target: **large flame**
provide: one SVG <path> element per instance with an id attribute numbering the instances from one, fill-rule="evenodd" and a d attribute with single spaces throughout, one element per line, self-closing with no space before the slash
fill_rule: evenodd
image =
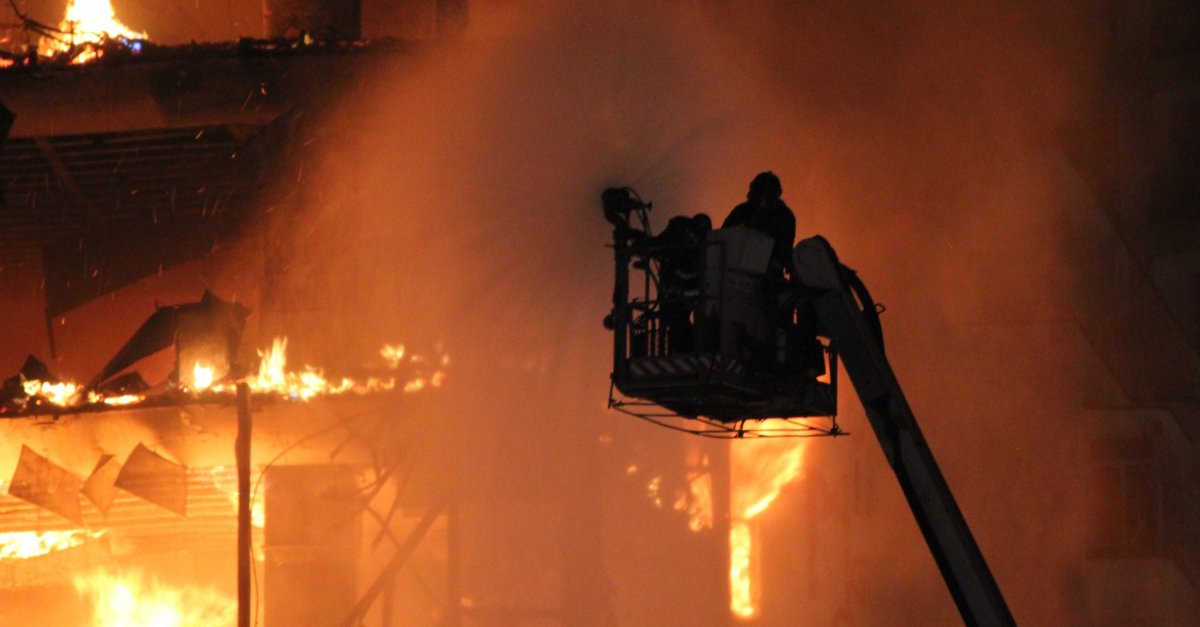
<path id="1" fill-rule="evenodd" d="M 758 612 L 758 587 L 754 556 L 754 538 L 756 527 L 751 522 L 770 507 L 785 486 L 802 476 L 804 455 L 807 440 L 800 437 L 741 441 L 731 448 L 731 520 L 729 542 L 730 568 L 730 607 L 734 615 L 743 619 L 753 618 Z"/>
<path id="2" fill-rule="evenodd" d="M 192 386 L 195 391 L 202 391 L 207 389 L 214 384 L 215 371 L 213 367 L 197 361 L 193 367 L 193 375 Z"/>
<path id="3" fill-rule="evenodd" d="M 388 368 L 396 370 L 405 365 L 410 377 L 399 382 L 394 376 L 361 379 L 327 377 L 322 369 L 307 365 L 300 371 L 287 371 L 287 337 L 275 337 L 270 348 L 258 352 L 261 360 L 257 371 L 244 379 L 254 394 L 279 396 L 294 401 L 307 401 L 320 396 L 350 394 L 362 395 L 401 388 L 406 394 L 442 386 L 447 378 L 446 369 L 449 364 L 449 355 L 441 354 L 435 359 L 408 353 L 402 345 L 385 345 L 380 354 Z M 114 406 L 134 405 L 146 401 L 146 396 L 138 394 L 120 394 L 108 395 L 94 391 L 83 392 L 83 386 L 72 382 L 53 382 L 29 379 L 21 382 L 26 398 L 25 403 L 46 403 L 59 407 L 78 407 L 86 403 Z M 216 369 L 210 364 L 196 360 L 190 368 L 191 380 L 184 390 L 196 394 L 234 394 L 238 381 L 227 378 L 218 381 Z"/>
<path id="4" fill-rule="evenodd" d="M 257 373 L 246 380 L 253 392 L 278 394 L 293 400 L 307 401 L 318 395 L 338 395 L 347 393 L 364 394 L 395 389 L 398 383 L 394 377 L 378 378 L 373 376 L 361 381 L 348 378 L 329 379 L 321 369 L 306 365 L 302 371 L 287 371 L 287 337 L 275 337 L 270 348 L 259 352 L 260 365 Z M 446 377 L 444 369 L 437 369 L 428 376 L 418 375 L 404 382 L 401 389 L 409 393 L 421 391 L 427 387 L 439 387 Z M 397 369 L 407 357 L 403 345 L 384 345 L 380 352 L 390 368 Z M 415 364 L 428 361 L 418 355 L 409 355 L 406 360 Z M 438 362 L 443 367 L 449 363 L 448 356 L 443 355 Z"/>
<path id="5" fill-rule="evenodd" d="M 321 369 L 306 365 L 303 371 L 287 371 L 287 337 L 275 337 L 270 348 L 259 352 L 260 365 L 256 374 L 245 380 L 253 392 L 276 394 L 294 400 L 307 401 L 319 395 L 337 395 L 349 393 L 364 394 L 394 389 L 398 385 L 394 377 L 379 378 L 371 377 L 361 381 L 348 378 L 332 379 L 326 376 Z M 437 370 L 428 378 L 420 376 L 405 382 L 402 389 L 406 392 L 417 392 L 429 385 L 435 387 L 440 386 L 445 376 L 443 371 Z M 403 346 L 384 345 L 381 354 L 391 368 L 396 369 L 404 359 L 405 353 Z M 410 361 L 420 360 L 417 356 L 411 356 Z"/>
<path id="6" fill-rule="evenodd" d="M 189 586 L 170 586 L 137 570 L 118 571 L 98 570 L 74 576 L 74 586 L 78 594 L 89 601 L 93 609 L 91 625 L 95 627 L 209 627 L 235 624 L 236 604 L 233 599 L 214 590 Z"/>
<path id="7" fill-rule="evenodd" d="M 758 613 L 757 602 L 756 578 L 752 570 L 753 544 L 753 536 L 749 522 L 744 520 L 735 520 L 731 522 L 729 534 L 730 588 L 731 611 L 739 618 L 746 619 L 752 618 Z"/>
<path id="8" fill-rule="evenodd" d="M 116 19 L 115 12 L 110 0 L 69 0 L 64 18 L 58 29 L 65 34 L 57 38 L 44 37 L 41 42 L 41 54 L 47 56 L 76 49 L 86 48 L 73 59 L 73 63 L 83 63 L 99 58 L 101 52 L 96 48 L 105 41 L 116 40 L 136 41 L 149 39 L 145 32 L 134 31 Z"/>
<path id="9" fill-rule="evenodd" d="M 0 560 L 9 559 L 27 559 L 79 546 L 91 539 L 99 536 L 102 532 L 95 532 L 77 529 L 75 530 L 47 531 L 40 532 L 28 531 L 6 532 L 0 533 Z"/>

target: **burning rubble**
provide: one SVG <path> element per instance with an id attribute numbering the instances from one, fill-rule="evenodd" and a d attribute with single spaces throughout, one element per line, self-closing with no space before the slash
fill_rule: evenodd
<path id="1" fill-rule="evenodd" d="M 117 19 L 111 0 L 69 0 L 57 26 L 50 25 L 21 12 L 14 3 L 12 8 L 27 34 L 27 40 L 36 37 L 36 44 L 26 44 L 15 51 L 0 51 L 0 68 L 19 66 L 35 66 L 42 62 L 74 64 L 86 64 L 113 53 L 139 54 L 149 37 L 147 33 L 135 30 Z M 0 44 L 8 42 L 0 38 Z"/>
<path id="2" fill-rule="evenodd" d="M 74 63 L 83 63 L 100 58 L 104 53 L 105 47 L 111 43 L 121 46 L 133 52 L 139 52 L 143 42 L 149 38 L 147 33 L 134 31 L 117 19 L 110 0 L 69 0 L 63 20 L 59 24 L 57 33 L 45 32 L 39 44 L 38 54 L 45 57 L 64 55 Z"/>

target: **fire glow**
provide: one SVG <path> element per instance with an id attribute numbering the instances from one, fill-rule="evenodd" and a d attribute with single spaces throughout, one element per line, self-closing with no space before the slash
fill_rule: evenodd
<path id="1" fill-rule="evenodd" d="M 40 532 L 28 531 L 8 532 L 0 533 L 0 560 L 15 559 L 27 559 L 80 546 L 89 540 L 100 536 L 103 533 L 77 529 L 75 530 L 47 531 Z"/>
<path id="2" fill-rule="evenodd" d="M 731 448 L 731 514 L 729 542 L 730 609 L 735 616 L 742 619 L 750 619 L 758 614 L 759 592 L 754 541 L 756 528 L 751 522 L 770 507 L 785 486 L 802 476 L 806 439 L 781 438 L 744 441 Z"/>
<path id="3" fill-rule="evenodd" d="M 395 377 L 372 377 L 359 381 L 349 378 L 332 379 L 327 377 L 321 369 L 306 365 L 302 371 L 287 371 L 287 337 L 276 337 L 270 348 L 259 352 L 260 365 L 256 374 L 245 379 L 252 392 L 262 394 L 275 394 L 291 400 L 307 401 L 317 396 L 353 393 L 359 395 L 392 390 L 398 386 Z M 439 369 L 427 377 L 419 375 L 404 382 L 402 390 L 409 393 L 420 391 L 428 387 L 439 387 L 445 380 L 445 372 Z M 380 352 L 390 368 L 397 369 L 405 359 L 403 346 L 385 345 Z M 228 391 L 232 386 L 219 385 L 212 388 L 216 391 Z M 417 363 L 424 361 L 416 355 L 408 357 L 408 362 Z M 448 357 L 443 356 L 439 363 L 448 365 Z"/>
<path id="4" fill-rule="evenodd" d="M 62 38 L 44 37 L 41 42 L 41 55 L 47 56 L 81 50 L 72 60 L 72 63 L 85 63 L 99 58 L 102 54 L 100 49 L 104 43 L 109 41 L 134 42 L 148 39 L 147 33 L 134 31 L 116 18 L 115 11 L 110 0 L 69 0 L 63 21 L 59 24 L 59 30 L 64 34 Z"/>
<path id="5" fill-rule="evenodd" d="M 214 369 L 210 366 L 205 365 L 197 361 L 193 367 L 193 373 L 192 386 L 197 391 L 202 391 L 211 387 L 214 381 Z"/>
<path id="6" fill-rule="evenodd" d="M 238 504 L 238 497 L 237 486 L 234 480 L 226 477 L 224 466 L 214 466 L 209 473 L 213 486 L 227 498 L 236 512 Z M 265 508 L 261 498 L 254 498 L 251 503 L 251 526 L 261 531 L 265 526 Z M 261 552 L 261 546 L 255 546 L 256 553 Z M 258 471 L 260 480 L 262 471 Z"/>
<path id="7" fill-rule="evenodd" d="M 269 348 L 259 351 L 260 362 L 257 371 L 241 380 L 246 383 L 254 394 L 279 397 L 287 400 L 306 402 L 318 397 L 350 394 L 363 395 L 399 389 L 411 393 L 442 386 L 446 380 L 449 357 L 443 354 L 434 361 L 418 355 L 407 354 L 402 345 L 385 345 L 380 353 L 388 369 L 397 370 L 403 365 L 409 365 L 409 378 L 400 381 L 394 376 L 361 379 L 328 377 L 322 369 L 307 365 L 300 371 L 287 371 L 287 337 L 276 337 Z M 22 388 L 29 402 L 48 404 L 55 407 L 68 408 L 101 404 L 113 407 L 137 405 L 147 400 L 147 396 L 139 394 L 116 394 L 111 396 L 95 391 L 84 392 L 83 387 L 73 382 L 55 382 L 30 379 L 22 381 Z M 191 366 L 189 382 L 181 388 L 192 395 L 233 395 L 239 380 L 218 380 L 215 367 L 198 361 Z M 435 368 L 419 367 L 433 363 Z"/>
<path id="8" fill-rule="evenodd" d="M 214 590 L 189 586 L 170 586 L 137 570 L 115 571 L 98 570 L 75 576 L 73 580 L 76 592 L 92 606 L 92 625 L 99 627 L 207 627 L 213 625 L 233 625 L 236 617 L 236 604 L 233 599 Z"/>
<path id="9" fill-rule="evenodd" d="M 40 398 L 51 404 L 61 407 L 66 407 L 76 404 L 80 398 L 80 386 L 74 383 L 62 382 L 54 382 L 35 380 L 22 380 L 22 387 L 27 397 L 34 398 Z"/>

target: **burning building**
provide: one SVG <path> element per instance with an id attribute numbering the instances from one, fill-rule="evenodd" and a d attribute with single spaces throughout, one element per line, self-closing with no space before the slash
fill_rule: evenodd
<path id="1" fill-rule="evenodd" d="M 474 0 L 174 3 L 24 0 L 0 27 L 0 379 L 7 379 L 0 431 L 0 620 L 21 624 L 235 624 L 240 604 L 258 625 L 659 625 L 938 624 L 958 620 L 933 563 L 849 392 L 840 407 L 848 439 L 713 442 L 656 429 L 604 410 L 611 347 L 599 322 L 609 308 L 611 273 L 595 194 L 617 181 L 634 184 L 663 210 L 724 216 L 757 170 L 778 171 L 802 233 L 825 233 L 885 303 L 889 353 L 1018 622 L 1186 625 L 1197 609 L 1197 349 L 1194 145 L 1196 14 L 1167 2 L 1048 9 L 775 3 Z M 204 302 L 204 293 L 247 310 L 232 349 L 208 323 L 143 333 L 150 318 Z M 238 477 L 239 383 L 246 384 L 252 437 Z M 238 599 L 238 554 L 251 571 L 250 599 Z"/>

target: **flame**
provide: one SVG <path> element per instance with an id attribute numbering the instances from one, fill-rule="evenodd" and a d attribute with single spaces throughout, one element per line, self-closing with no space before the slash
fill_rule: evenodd
<path id="1" fill-rule="evenodd" d="M 328 379 L 321 369 L 306 365 L 304 370 L 299 372 L 287 372 L 287 337 L 275 337 L 270 348 L 258 352 L 261 360 L 258 373 L 246 380 L 253 392 L 277 394 L 293 400 L 307 401 L 318 395 L 363 394 L 391 390 L 398 386 L 395 377 L 383 378 L 369 377 L 364 382 L 348 378 Z M 400 388 L 407 393 L 416 393 L 428 387 L 440 387 L 446 379 L 446 373 L 442 370 L 437 370 L 427 377 L 419 375 L 403 384 Z M 380 352 L 392 370 L 397 368 L 406 357 L 409 363 L 421 363 L 425 361 L 420 355 L 407 355 L 404 345 L 384 345 Z M 443 365 L 448 364 L 448 356 L 443 355 L 440 361 Z"/>
<path id="2" fill-rule="evenodd" d="M 779 438 L 739 442 L 738 446 L 731 449 L 731 470 L 733 487 L 732 498 L 732 509 L 734 517 L 748 520 L 754 518 L 770 507 L 782 489 L 802 475 L 805 444 L 804 439 Z"/>
<path id="3" fill-rule="evenodd" d="M 742 619 L 752 618 L 758 613 L 758 581 L 753 568 L 754 530 L 750 523 L 770 507 L 785 486 L 803 476 L 803 462 L 807 441 L 803 439 L 781 438 L 743 441 L 731 449 L 731 521 L 729 542 L 730 568 L 730 607 L 733 614 Z"/>
<path id="4" fill-rule="evenodd" d="M 655 506 L 661 508 L 663 505 L 663 501 L 661 493 L 662 476 L 655 476 L 647 483 L 647 496 L 654 502 Z"/>
<path id="5" fill-rule="evenodd" d="M 145 396 L 136 394 L 127 394 L 110 397 L 99 396 L 99 402 L 112 406 L 124 406 L 139 403 L 145 400 Z"/>
<path id="6" fill-rule="evenodd" d="M 79 398 L 80 388 L 77 384 L 68 382 L 48 382 L 34 379 L 22 381 L 23 390 L 28 397 L 32 398 L 36 397 L 41 398 L 48 402 L 61 407 L 65 407 L 75 404 Z"/>
<path id="7" fill-rule="evenodd" d="M 207 389 L 213 385 L 215 373 L 213 367 L 205 365 L 198 361 L 194 364 L 193 371 L 193 379 L 192 386 L 195 391 L 202 391 Z"/>
<path id="8" fill-rule="evenodd" d="M 387 379 L 369 378 L 364 382 L 360 383 L 348 378 L 333 380 L 327 378 L 322 370 L 306 365 L 305 370 L 298 372 L 290 372 L 286 370 L 287 360 L 287 337 L 277 337 L 273 340 L 271 348 L 258 352 L 261 360 L 258 372 L 246 380 L 252 392 L 277 394 L 293 400 L 307 401 L 318 395 L 336 395 L 351 392 L 362 394 L 393 389 L 396 381 L 391 378 Z"/>
<path id="9" fill-rule="evenodd" d="M 69 0 L 63 21 L 59 25 L 59 30 L 68 34 L 60 39 L 45 37 L 41 42 L 41 55 L 48 56 L 62 52 L 68 52 L 73 48 L 88 47 L 71 61 L 74 63 L 84 63 L 99 58 L 102 53 L 96 47 L 107 41 L 116 40 L 132 41 L 149 39 L 145 32 L 134 31 L 116 19 L 115 12 L 110 0 Z"/>
<path id="10" fill-rule="evenodd" d="M 731 610 L 737 618 L 746 619 L 754 617 L 757 613 L 757 600 L 754 587 L 756 579 L 752 576 L 751 565 L 753 552 L 752 535 L 748 522 L 740 520 L 731 522 L 729 536 L 730 558 L 730 588 Z"/>
<path id="11" fill-rule="evenodd" d="M 82 545 L 90 539 L 98 537 L 103 533 L 76 529 L 74 530 L 37 532 L 31 531 L 5 532 L 0 534 L 0 560 L 7 559 L 26 559 L 59 551 Z"/>
<path id="12" fill-rule="evenodd" d="M 238 504 L 238 498 L 236 478 L 231 481 L 226 479 L 225 466 L 214 466 L 210 472 L 210 477 L 214 487 L 226 497 L 236 511 Z M 265 508 L 261 498 L 251 499 L 251 526 L 257 529 L 263 529 L 265 525 Z"/>
<path id="13" fill-rule="evenodd" d="M 396 369 L 405 356 L 405 348 L 404 344 L 390 345 L 385 344 L 380 352 L 381 356 L 386 360 L 390 368 Z"/>
<path id="14" fill-rule="evenodd" d="M 74 586 L 78 594 L 88 600 L 93 607 L 92 624 L 96 627 L 208 627 L 214 625 L 233 625 L 236 617 L 236 604 L 233 599 L 214 590 L 190 586 L 171 586 L 135 570 L 115 572 L 99 570 L 74 576 Z"/>
<path id="15" fill-rule="evenodd" d="M 269 348 L 258 352 L 261 359 L 258 371 L 244 379 L 253 393 L 274 395 L 297 401 L 308 401 L 318 396 L 350 394 L 362 395 L 392 390 L 398 387 L 408 393 L 441 387 L 447 379 L 445 368 L 449 363 L 449 356 L 442 354 L 435 361 L 407 353 L 402 345 L 385 345 L 380 353 L 394 370 L 403 362 L 412 365 L 413 378 L 398 384 L 396 377 L 368 377 L 363 380 L 327 377 L 322 369 L 306 365 L 302 371 L 287 371 L 287 337 L 276 337 Z M 84 394 L 81 385 L 71 382 L 54 382 L 22 379 L 22 385 L 26 398 L 25 405 L 38 400 L 61 407 L 78 407 L 85 403 L 125 406 L 144 402 L 147 396 L 139 394 L 118 394 L 110 396 L 93 390 Z M 234 394 L 237 382 L 227 378 L 217 379 L 216 368 L 202 361 L 193 363 L 191 382 L 185 388 L 193 393 Z M 441 368 L 433 370 L 424 364 L 440 364 Z"/>

